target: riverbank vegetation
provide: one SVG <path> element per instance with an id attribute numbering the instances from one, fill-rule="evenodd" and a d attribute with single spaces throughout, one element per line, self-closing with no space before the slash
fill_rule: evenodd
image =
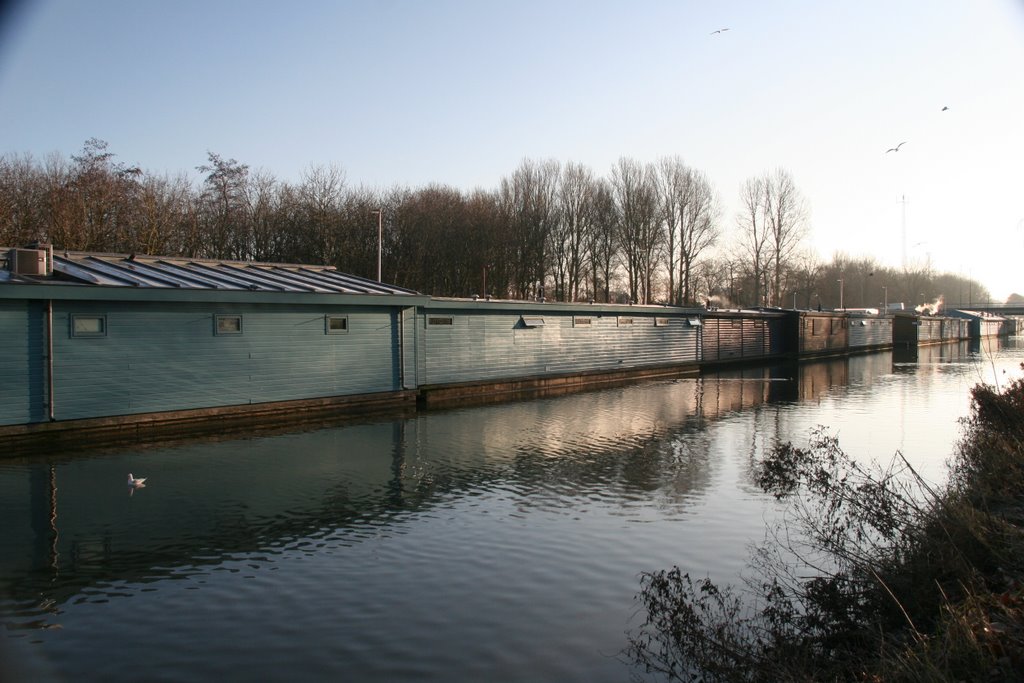
<path id="1" fill-rule="evenodd" d="M 1003 389 L 980 384 L 971 391 L 972 407 L 950 465 L 948 481 L 938 490 L 926 483 L 898 453 L 888 467 L 862 465 L 844 454 L 836 438 L 819 428 L 806 449 L 780 444 L 756 468 L 758 485 L 785 503 L 786 514 L 754 554 L 751 573 L 740 586 L 719 586 L 709 578 L 694 579 L 677 568 L 644 574 L 638 598 L 647 621 L 630 635 L 629 656 L 642 670 L 679 681 L 989 681 L 1024 680 L 1024 379 L 1017 379 Z"/>
<path id="2" fill-rule="evenodd" d="M 903 269 L 886 268 L 872 259 L 836 255 L 826 264 L 808 249 L 809 209 L 795 179 L 783 168 L 750 177 L 738 191 L 739 216 L 723 216 L 721 196 L 708 175 L 673 156 L 646 163 L 623 157 L 604 175 L 578 163 L 524 160 L 495 187 L 466 191 L 439 184 L 419 188 L 397 187 L 381 190 L 353 185 L 339 167 L 311 167 L 299 180 L 287 181 L 214 153 L 187 173 L 160 175 L 120 162 L 104 141 L 93 139 L 69 159 L 57 154 L 40 161 L 28 156 L 0 156 L 0 245 L 9 247 L 41 242 L 62 250 L 331 265 L 346 273 L 377 278 L 378 236 L 384 281 L 436 296 L 489 295 L 500 298 L 716 305 L 720 306 L 879 307 L 896 301 L 915 307 L 944 299 L 950 307 L 989 300 L 989 293 L 971 278 L 934 272 L 927 258 L 911 260 Z"/>

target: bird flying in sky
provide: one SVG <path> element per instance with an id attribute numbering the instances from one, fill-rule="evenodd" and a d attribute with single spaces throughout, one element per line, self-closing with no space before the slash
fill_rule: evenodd
<path id="1" fill-rule="evenodd" d="M 722 28 L 711 32 L 710 36 L 711 35 L 718 34 L 731 30 L 728 28 Z"/>
<path id="2" fill-rule="evenodd" d="M 902 141 L 896 146 L 887 150 L 886 149 L 886 153 L 893 152 L 898 152 L 900 148 L 907 141 Z"/>
<path id="3" fill-rule="evenodd" d="M 949 107 L 947 106 L 943 106 L 943 109 L 942 107 L 941 111 L 945 111 L 949 110 Z"/>

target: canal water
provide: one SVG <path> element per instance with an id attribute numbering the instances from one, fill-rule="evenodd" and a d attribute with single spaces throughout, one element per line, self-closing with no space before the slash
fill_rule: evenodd
<path id="1" fill-rule="evenodd" d="M 888 461 L 898 449 L 928 478 L 940 483 L 969 405 L 969 389 L 980 381 L 1004 383 L 1021 374 L 1024 344 L 1013 338 L 981 352 L 959 344 L 781 367 L 743 369 L 692 379 L 656 381 L 568 396 L 461 409 L 298 433 L 102 452 L 65 452 L 0 462 L 0 679 L 46 681 L 344 680 L 349 681 L 626 681 L 635 673 L 621 657 L 629 632 L 642 622 L 635 599 L 641 572 L 672 567 L 724 582 L 736 580 L 778 506 L 752 484 L 751 465 L 779 439 L 805 444 L 812 428 L 825 424 L 855 458 Z M 144 488 L 128 488 L 128 472 L 148 479 Z"/>

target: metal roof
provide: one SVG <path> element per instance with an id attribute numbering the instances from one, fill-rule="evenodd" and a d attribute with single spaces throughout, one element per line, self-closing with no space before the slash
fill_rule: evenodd
<path id="1" fill-rule="evenodd" d="M 958 317 L 964 317 L 974 319 L 1003 322 L 1007 320 L 1007 318 L 1003 316 L 986 311 L 961 309 L 951 310 L 951 314 Z"/>
<path id="2" fill-rule="evenodd" d="M 419 295 L 416 291 L 342 273 L 330 266 L 244 262 L 236 261 L 55 251 L 53 255 L 53 277 L 11 276 L 10 281 L 29 281 L 33 282 L 58 281 L 112 287 L 125 287 L 151 289 L 185 289 L 239 291 L 345 294 Z"/>

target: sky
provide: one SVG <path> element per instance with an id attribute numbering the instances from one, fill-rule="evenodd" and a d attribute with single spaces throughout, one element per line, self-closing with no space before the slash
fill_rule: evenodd
<path id="1" fill-rule="evenodd" d="M 980 281 L 1000 301 L 1024 285 L 1024 0 L 694 1 L 606 0 L 306 0 L 290 3 L 255 0 L 16 0 L 0 5 L 0 154 L 77 154 L 90 137 L 105 140 L 118 160 L 156 174 L 193 175 L 211 151 L 293 182 L 314 166 L 336 166 L 351 184 L 381 189 L 442 184 L 462 189 L 494 189 L 526 159 L 582 163 L 604 177 L 621 156 L 647 163 L 674 156 L 707 175 L 722 198 L 722 230 L 734 231 L 742 182 L 782 167 L 789 172 L 811 208 L 809 245 L 827 262 L 838 252 L 854 258 L 869 256 L 890 267 L 929 265 Z"/>

